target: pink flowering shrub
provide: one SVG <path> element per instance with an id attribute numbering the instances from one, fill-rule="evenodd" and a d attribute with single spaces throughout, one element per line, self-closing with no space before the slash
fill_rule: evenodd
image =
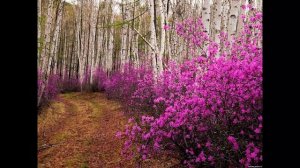
<path id="1" fill-rule="evenodd" d="M 71 78 L 65 77 L 64 81 L 63 79 L 62 82 L 62 86 L 61 91 L 62 93 L 71 92 L 75 92 L 80 91 L 80 83 L 78 79 L 79 78 L 73 77 L 69 77 Z"/>
<path id="2" fill-rule="evenodd" d="M 191 55 L 194 57 L 200 55 L 204 55 L 204 44 L 210 42 L 209 37 L 205 31 L 203 23 L 201 18 L 196 19 L 192 18 L 189 18 L 180 23 L 177 23 L 176 27 L 176 31 L 178 35 L 184 39 L 186 43 L 189 47 L 189 55 Z M 199 49 L 201 49 L 201 54 L 200 54 L 196 51 Z"/>
<path id="3" fill-rule="evenodd" d="M 107 79 L 104 84 L 105 86 L 105 91 L 107 95 L 107 96 L 110 100 L 111 98 L 114 99 L 120 99 L 118 95 L 121 94 L 122 91 L 121 90 L 123 85 L 122 83 L 123 77 L 121 73 L 117 71 L 118 72 L 113 72 L 110 77 L 110 78 Z"/>
<path id="4" fill-rule="evenodd" d="M 154 101 L 155 95 L 154 84 L 153 75 L 151 71 L 152 70 L 140 69 L 139 70 L 135 70 L 139 75 L 138 79 L 137 80 L 137 85 L 136 89 L 133 93 L 130 98 L 130 101 L 128 105 L 129 109 L 128 110 L 134 114 L 139 114 L 137 115 L 153 113 L 155 111 L 154 106 Z"/>
<path id="5" fill-rule="evenodd" d="M 59 75 L 51 74 L 48 78 L 48 83 L 45 85 L 44 92 L 43 92 L 39 107 L 40 107 L 46 104 L 51 100 L 55 98 L 60 91 L 60 79 Z M 40 71 L 38 71 L 38 87 L 41 87 L 42 83 L 41 76 L 42 78 L 42 75 Z M 39 88 L 38 91 L 40 91 Z"/>
<path id="6" fill-rule="evenodd" d="M 68 78 L 66 75 L 64 79 L 58 74 L 50 74 L 48 78 L 48 81 L 44 89 L 39 107 L 41 107 L 45 105 L 50 101 L 55 98 L 59 93 L 72 92 L 76 91 L 80 91 L 80 85 L 78 79 L 75 77 Z M 38 88 L 40 88 L 42 85 L 42 75 L 40 69 L 38 72 Z M 39 89 L 37 90 L 40 91 Z"/>
<path id="7" fill-rule="evenodd" d="M 126 112 L 133 114 L 134 113 L 139 113 L 152 112 L 154 108 L 153 107 L 154 94 L 153 81 L 153 76 L 151 70 L 145 66 L 140 66 L 143 68 L 135 68 L 126 64 L 123 72 L 115 72 L 106 80 L 104 84 L 105 91 L 109 99 L 110 98 L 117 99 L 123 102 L 126 106 L 125 108 Z"/>
<path id="8" fill-rule="evenodd" d="M 115 72 L 111 75 L 109 79 L 106 80 L 104 84 L 105 86 L 105 90 L 108 97 L 108 98 L 112 98 L 117 99 L 121 101 L 126 104 L 129 104 L 130 98 L 133 94 L 134 92 L 137 88 L 138 72 L 132 67 L 127 64 L 126 64 L 124 68 L 124 72 Z"/>
<path id="9" fill-rule="evenodd" d="M 207 52 L 202 54 L 209 57 L 198 56 L 179 65 L 171 62 L 156 85 L 149 84 L 150 88 L 149 95 L 145 95 L 154 102 L 138 102 L 153 105 L 153 112 L 144 113 L 137 119 L 132 117 L 125 132 L 118 133 L 118 137 L 127 136 L 123 152 L 128 158 L 137 155 L 142 159 L 149 158 L 162 152 L 175 154 L 182 164 L 188 167 L 247 167 L 251 165 L 262 165 L 262 56 L 262 50 L 259 44 L 262 36 L 261 31 L 261 13 L 255 13 L 249 18 L 250 23 L 246 23 L 242 34 L 229 42 L 226 33 L 221 33 L 220 37 L 226 46 L 226 50 L 221 50 L 215 42 L 209 42 Z M 183 36 L 187 41 L 191 41 L 191 46 L 202 47 L 205 41 L 209 41 L 205 33 L 201 32 L 201 21 L 192 21 L 183 22 L 183 26 L 177 28 L 178 34 Z M 151 81 L 149 76 L 143 80 L 138 80 L 133 98 L 144 96 L 144 91 L 147 87 L 142 83 Z M 184 34 L 190 30 L 199 29 L 195 34 Z M 220 58 L 215 57 L 219 52 Z M 132 149 L 133 145 L 138 146 Z"/>
<path id="10" fill-rule="evenodd" d="M 107 79 L 107 77 L 105 72 L 102 68 L 98 67 L 100 68 L 97 68 L 93 77 L 93 81 L 92 90 L 95 91 L 104 91 L 105 89 L 105 82 Z"/>
<path id="11" fill-rule="evenodd" d="M 60 91 L 59 87 L 60 85 L 59 86 L 60 82 L 60 78 L 59 75 L 53 74 L 54 75 L 50 75 L 48 81 L 47 87 L 45 89 L 45 97 L 48 97 L 46 98 L 51 99 L 55 97 Z"/>

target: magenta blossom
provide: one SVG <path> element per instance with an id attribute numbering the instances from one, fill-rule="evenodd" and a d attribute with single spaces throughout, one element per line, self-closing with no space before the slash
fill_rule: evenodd
<path id="1" fill-rule="evenodd" d="M 165 30 L 169 30 L 170 28 L 170 26 L 168 25 L 164 25 L 163 28 Z"/>

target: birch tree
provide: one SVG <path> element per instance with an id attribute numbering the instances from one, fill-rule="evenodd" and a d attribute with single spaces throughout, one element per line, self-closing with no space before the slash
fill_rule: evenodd
<path id="1" fill-rule="evenodd" d="M 154 10 L 155 12 L 154 5 L 154 0 L 149 0 L 150 19 L 150 33 L 151 31 L 150 40 L 151 50 L 150 54 L 152 59 L 152 66 L 153 70 L 154 78 L 157 79 L 158 73 L 156 58 L 157 44 L 156 38 L 155 23 L 155 17 Z"/>
<path id="2" fill-rule="evenodd" d="M 203 1 L 202 13 L 202 17 L 204 29 L 204 32 L 206 32 L 210 38 L 210 12 L 211 14 L 210 7 L 210 0 L 203 0 L 204 2 Z M 206 53 L 207 45 L 209 44 L 204 44 L 203 49 Z"/>
<path id="3" fill-rule="evenodd" d="M 161 33 L 160 38 L 160 47 L 158 56 L 157 61 L 158 74 L 160 75 L 162 73 L 163 69 L 163 58 L 165 47 L 165 38 L 166 34 L 165 33 L 165 8 L 164 1 L 162 0 L 158 0 L 158 3 L 160 15 L 160 27 L 161 25 L 160 30 Z"/>
<path id="4" fill-rule="evenodd" d="M 229 0 L 224 0 L 222 5 L 223 7 L 222 15 L 221 28 L 222 31 L 227 33 L 228 31 L 228 16 L 230 7 L 229 2 Z"/>
<path id="5" fill-rule="evenodd" d="M 94 0 L 90 2 L 92 2 L 91 13 L 91 20 L 90 27 L 91 25 L 90 31 L 89 46 L 89 52 L 88 57 L 90 58 L 90 62 L 91 70 L 90 83 L 93 83 L 93 75 L 95 72 L 95 54 L 95 38 L 97 22 L 98 5 L 94 3 L 96 2 Z"/>
<path id="6" fill-rule="evenodd" d="M 230 41 L 236 34 L 237 32 L 237 20 L 239 11 L 240 1 L 241 0 L 230 0 L 230 9 L 229 13 L 228 28 L 228 32 L 229 36 L 228 37 Z"/>
<path id="7" fill-rule="evenodd" d="M 103 45 L 102 47 L 103 43 L 103 38 L 104 34 L 103 34 L 104 32 L 101 27 L 105 26 L 104 25 L 104 23 L 105 22 L 101 21 L 100 17 L 102 17 L 102 12 L 101 14 L 102 8 L 101 3 L 99 3 L 99 8 L 97 16 L 96 33 L 97 31 L 96 38 L 96 54 L 95 67 L 96 65 L 99 69 L 99 67 L 102 66 L 102 65 L 100 61 L 103 54 L 102 51 Z M 100 26 L 99 24 L 100 22 Z"/>
<path id="8" fill-rule="evenodd" d="M 65 75 L 67 75 L 66 72 L 67 74 L 66 70 L 69 68 L 67 67 L 71 65 L 67 64 L 67 61 L 69 56 L 68 52 L 66 36 L 66 32 L 64 32 L 64 39 L 63 46 L 64 44 L 63 51 L 63 56 L 62 67 L 61 71 L 62 75 L 62 80 L 64 81 L 66 77 Z"/>
<path id="9" fill-rule="evenodd" d="M 221 19 L 222 13 L 222 0 L 216 0 L 214 1 L 215 3 L 215 7 L 214 18 L 213 22 L 214 28 L 214 37 L 213 37 L 215 42 L 218 44 L 220 44 L 220 37 L 219 39 L 221 28 L 221 21 L 222 17 Z M 219 53 L 217 53 L 217 58 L 219 55 Z"/>
<path id="10" fill-rule="evenodd" d="M 263 4 L 262 6 L 262 0 L 257 0 L 257 9 L 260 11 L 262 11 Z"/>
<path id="11" fill-rule="evenodd" d="M 81 0 L 80 3 L 80 4 L 77 9 L 77 16 L 76 18 L 77 22 L 76 26 L 77 42 L 77 47 L 76 49 L 77 57 L 79 64 L 79 72 L 78 77 L 79 75 L 79 80 L 81 88 L 81 92 L 83 89 L 83 79 L 85 62 L 84 55 L 84 48 L 85 34 L 83 31 L 84 24 L 85 22 L 83 20 L 83 9 L 84 5 L 83 0 Z"/>
<path id="12" fill-rule="evenodd" d="M 44 41 L 41 53 L 41 75 L 42 73 L 41 86 L 37 89 L 39 89 L 38 101 L 38 105 L 39 105 L 44 91 L 45 86 L 47 85 L 48 79 L 48 75 L 46 74 L 48 66 L 50 45 L 51 35 L 52 20 L 53 16 L 52 17 L 53 0 L 49 0 L 48 3 L 46 21 L 44 37 Z"/>
<path id="13" fill-rule="evenodd" d="M 170 30 L 169 30 L 171 26 L 169 22 L 171 19 L 172 14 L 171 1 L 169 0 L 167 0 L 165 10 L 166 8 L 166 18 L 165 22 L 167 27 L 168 27 L 168 30 L 166 32 L 166 50 L 167 50 L 166 52 L 168 56 L 168 60 L 171 60 L 172 59 L 171 46 L 171 41 Z"/>
<path id="14" fill-rule="evenodd" d="M 204 0 L 203 6 L 202 9 L 202 17 L 204 28 L 204 32 L 206 32 L 209 36 L 210 30 L 210 12 L 211 14 L 210 7 L 210 0 Z"/>
<path id="15" fill-rule="evenodd" d="M 106 64 L 106 71 L 109 72 L 112 70 L 112 66 L 113 50 L 113 39 L 114 41 L 113 32 L 114 31 L 111 27 L 111 29 L 109 29 L 109 36 L 108 34 L 109 39 L 108 46 L 108 50 Z M 111 15 L 109 24 L 110 24 L 111 26 L 114 21 L 114 17 L 115 17 L 113 13 L 111 12 Z M 113 1 L 111 0 L 110 3 L 110 10 L 112 11 L 113 5 Z"/>
<path id="16" fill-rule="evenodd" d="M 243 24 L 244 21 L 242 17 L 241 16 L 246 14 L 246 12 L 244 8 L 242 8 L 241 9 L 242 5 L 246 5 L 246 0 L 241 0 L 239 17 L 238 18 L 237 33 L 237 34 L 241 34 L 241 31 L 242 33 L 244 22 Z"/>
<path id="17" fill-rule="evenodd" d="M 38 24 L 37 22 L 38 28 L 38 59 L 40 55 L 40 50 L 41 36 L 41 15 L 42 17 L 41 10 L 41 6 L 42 8 L 41 4 L 41 0 L 38 0 Z M 38 62 L 39 64 L 39 61 Z"/>
<path id="18" fill-rule="evenodd" d="M 138 68 L 139 66 L 139 59 L 138 55 L 139 47 L 138 43 L 139 35 L 135 30 L 134 32 L 132 44 L 133 52 L 133 59 L 134 59 L 133 61 L 134 67 Z M 133 21 L 133 28 L 135 28 L 137 24 L 137 29 L 139 31 L 140 31 L 141 25 L 141 20 L 139 15 L 137 12 L 135 3 L 134 2 L 133 18 L 134 18 Z M 138 15 L 137 19 L 135 19 L 135 15 Z"/>
<path id="19" fill-rule="evenodd" d="M 124 70 L 124 66 L 126 61 L 127 51 L 127 41 L 128 33 L 127 35 L 128 31 L 127 26 L 128 26 L 127 24 L 123 24 L 122 26 L 121 35 L 121 52 L 120 50 L 121 69 L 122 73 Z M 123 4 L 122 5 L 122 11 L 123 21 L 126 21 L 128 12 L 127 13 L 128 7 L 126 4 Z M 123 0 L 122 1 L 122 3 L 123 3 Z"/>
<path id="20" fill-rule="evenodd" d="M 51 49 L 50 54 L 50 59 L 48 63 L 48 67 L 49 67 L 53 59 L 54 68 L 53 66 L 53 73 L 56 74 L 57 66 L 57 50 L 59 42 L 59 39 L 61 24 L 62 17 L 64 4 L 64 0 L 61 0 L 58 7 L 55 28 L 53 37 L 50 49 Z M 48 69 L 48 73 L 46 74 L 50 74 L 50 68 L 49 68 Z"/>
<path id="21" fill-rule="evenodd" d="M 177 34 L 175 22 L 180 22 L 188 18 L 197 18 L 201 16 L 203 20 L 204 28 L 210 39 L 214 41 L 220 45 L 220 50 L 226 50 L 224 43 L 219 37 L 221 30 L 229 34 L 229 40 L 234 36 L 241 33 L 243 25 L 243 20 L 239 17 L 243 14 L 251 15 L 254 12 L 240 9 L 241 5 L 249 3 L 256 8 L 261 8 L 261 0 L 177 0 L 149 0 L 145 3 L 137 1 L 124 0 L 120 3 L 114 0 L 106 1 L 88 0 L 78 0 L 76 4 L 71 4 L 62 0 L 50 0 L 46 1 L 38 0 L 38 38 L 39 42 L 38 59 L 38 68 L 43 75 L 41 77 L 43 84 L 39 88 L 38 103 L 42 95 L 42 91 L 47 84 L 49 75 L 55 74 L 59 74 L 63 80 L 72 77 L 78 77 L 81 86 L 81 90 L 84 90 L 83 86 L 92 84 L 96 68 L 100 68 L 109 74 L 113 71 L 124 71 L 124 66 L 126 62 L 131 66 L 138 67 L 143 64 L 151 63 L 155 80 L 164 71 L 164 61 L 175 61 L 179 63 L 194 56 L 190 52 L 189 43 Z M 120 13 L 113 10 L 113 6 L 122 8 Z M 83 79 L 88 72 L 92 76 L 86 81 Z M 196 53 L 200 53 L 202 49 L 197 47 Z M 206 50 L 208 44 L 204 44 L 203 50 Z M 40 20 L 45 17 L 45 23 Z"/>

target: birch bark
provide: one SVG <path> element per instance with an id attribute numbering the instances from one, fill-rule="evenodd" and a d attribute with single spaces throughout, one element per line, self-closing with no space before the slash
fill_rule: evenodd
<path id="1" fill-rule="evenodd" d="M 48 75 L 50 72 L 50 68 L 49 68 L 52 61 L 53 59 L 54 66 L 53 73 L 56 74 L 57 66 L 57 49 L 59 46 L 59 38 L 61 26 L 62 16 L 64 5 L 64 0 L 61 0 L 59 4 L 58 10 L 57 12 L 56 23 L 54 33 L 52 40 L 52 41 L 51 45 L 50 50 L 51 48 L 49 61 L 48 68 Z"/>
<path id="2" fill-rule="evenodd" d="M 246 5 L 246 0 L 241 0 L 240 9 L 238 21 L 237 30 L 237 34 L 240 35 L 243 29 L 243 25 L 244 26 L 243 20 L 241 16 L 246 14 L 245 11 L 246 10 L 242 8 L 242 5 Z"/>
<path id="3" fill-rule="evenodd" d="M 90 84 L 94 83 L 93 82 L 93 77 L 95 73 L 95 41 L 96 27 L 97 21 L 98 5 L 94 2 L 96 1 L 92 1 L 92 6 L 91 21 L 91 25 L 90 42 L 89 46 L 90 50 L 89 53 L 90 61 L 89 65 L 91 66 L 91 71 Z"/>
<path id="4" fill-rule="evenodd" d="M 128 37 L 127 30 L 128 32 L 127 26 L 129 25 L 125 24 L 125 26 L 123 23 L 121 33 L 122 38 L 121 36 L 121 45 L 120 58 L 121 58 L 120 60 L 121 72 L 124 72 L 124 66 L 126 61 L 127 51 L 126 53 L 127 49 L 127 35 Z M 125 3 L 125 8 L 123 5 L 122 8 L 123 21 L 126 21 L 127 17 L 127 7 Z"/>
<path id="5" fill-rule="evenodd" d="M 202 15 L 204 30 L 204 32 L 206 32 L 210 38 L 210 12 L 211 14 L 210 7 L 210 0 L 204 0 L 202 10 Z M 208 44 L 204 44 L 203 48 L 204 52 L 207 52 L 207 48 Z"/>
<path id="6" fill-rule="evenodd" d="M 50 36 L 52 24 L 53 16 L 52 17 L 53 0 L 49 0 L 48 2 L 47 11 L 47 18 L 45 27 L 44 40 L 43 47 L 41 53 L 41 62 L 42 66 L 41 69 L 41 73 L 42 75 L 40 80 L 42 81 L 41 84 L 41 85 L 38 89 L 38 105 L 40 105 L 40 102 L 46 85 L 48 80 L 47 69 L 49 56 L 50 44 L 51 36 Z"/>
<path id="7" fill-rule="evenodd" d="M 165 11 L 164 6 L 165 8 L 164 1 L 162 0 L 158 0 L 158 3 L 160 15 L 160 26 L 161 24 L 160 30 L 161 34 L 160 39 L 161 37 L 160 42 L 160 48 L 158 57 L 157 62 L 158 69 L 158 73 L 160 76 L 163 70 L 163 58 L 165 47 L 165 38 L 166 34 L 165 29 Z"/>
<path id="8" fill-rule="evenodd" d="M 113 39 L 114 41 L 113 37 L 114 39 L 113 35 L 113 31 L 114 31 L 112 27 L 109 31 L 109 35 L 108 50 L 106 64 L 106 68 L 107 72 L 109 72 L 112 70 L 112 66 L 113 50 Z M 111 14 L 111 18 L 109 24 L 111 25 L 114 21 L 114 17 L 115 17 L 112 11 Z M 111 0 L 111 11 L 113 10 L 112 8 L 113 4 L 113 0 Z"/>
<path id="9" fill-rule="evenodd" d="M 215 0 L 215 4 L 214 21 L 213 23 L 214 27 L 214 41 L 218 44 L 220 45 L 220 37 L 219 39 L 221 28 L 221 21 L 222 17 L 221 19 L 222 13 L 222 0 Z M 219 57 L 219 51 L 216 55 L 216 57 Z"/>
<path id="10" fill-rule="evenodd" d="M 41 0 L 38 0 L 38 61 L 40 57 L 40 50 L 41 36 Z M 39 61 L 38 62 L 39 64 Z"/>
<path id="11" fill-rule="evenodd" d="M 240 4 L 240 0 L 230 0 L 230 9 L 229 13 L 228 28 L 228 35 L 229 33 L 228 37 L 231 42 L 231 40 L 236 34 L 237 32 L 237 25 L 239 9 Z"/>
<path id="12" fill-rule="evenodd" d="M 150 33 L 151 31 L 150 39 L 150 43 L 153 48 L 151 48 L 151 52 L 150 52 L 152 60 L 152 64 L 153 72 L 155 80 L 156 81 L 158 74 L 157 64 L 156 59 L 156 52 L 157 48 L 156 35 L 155 27 L 154 6 L 154 0 L 149 0 L 150 19 Z"/>

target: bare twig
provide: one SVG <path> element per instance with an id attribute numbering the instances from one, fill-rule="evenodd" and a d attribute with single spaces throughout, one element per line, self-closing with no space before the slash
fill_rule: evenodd
<path id="1" fill-rule="evenodd" d="M 39 151 L 52 147 L 60 144 L 61 143 L 56 143 L 58 144 L 44 144 L 37 150 Z"/>
<path id="2" fill-rule="evenodd" d="M 123 25 L 128 24 L 135 19 L 141 16 L 147 12 L 147 10 L 146 10 L 139 15 L 135 17 L 128 20 L 123 21 L 122 23 L 114 24 L 109 25 L 101 27 L 96 27 L 101 29 L 102 28 L 107 28 Z"/>
<path id="3" fill-rule="evenodd" d="M 150 46 L 152 50 L 156 52 L 155 48 L 147 41 L 139 31 L 135 28 L 134 29 L 145 42 Z"/>

